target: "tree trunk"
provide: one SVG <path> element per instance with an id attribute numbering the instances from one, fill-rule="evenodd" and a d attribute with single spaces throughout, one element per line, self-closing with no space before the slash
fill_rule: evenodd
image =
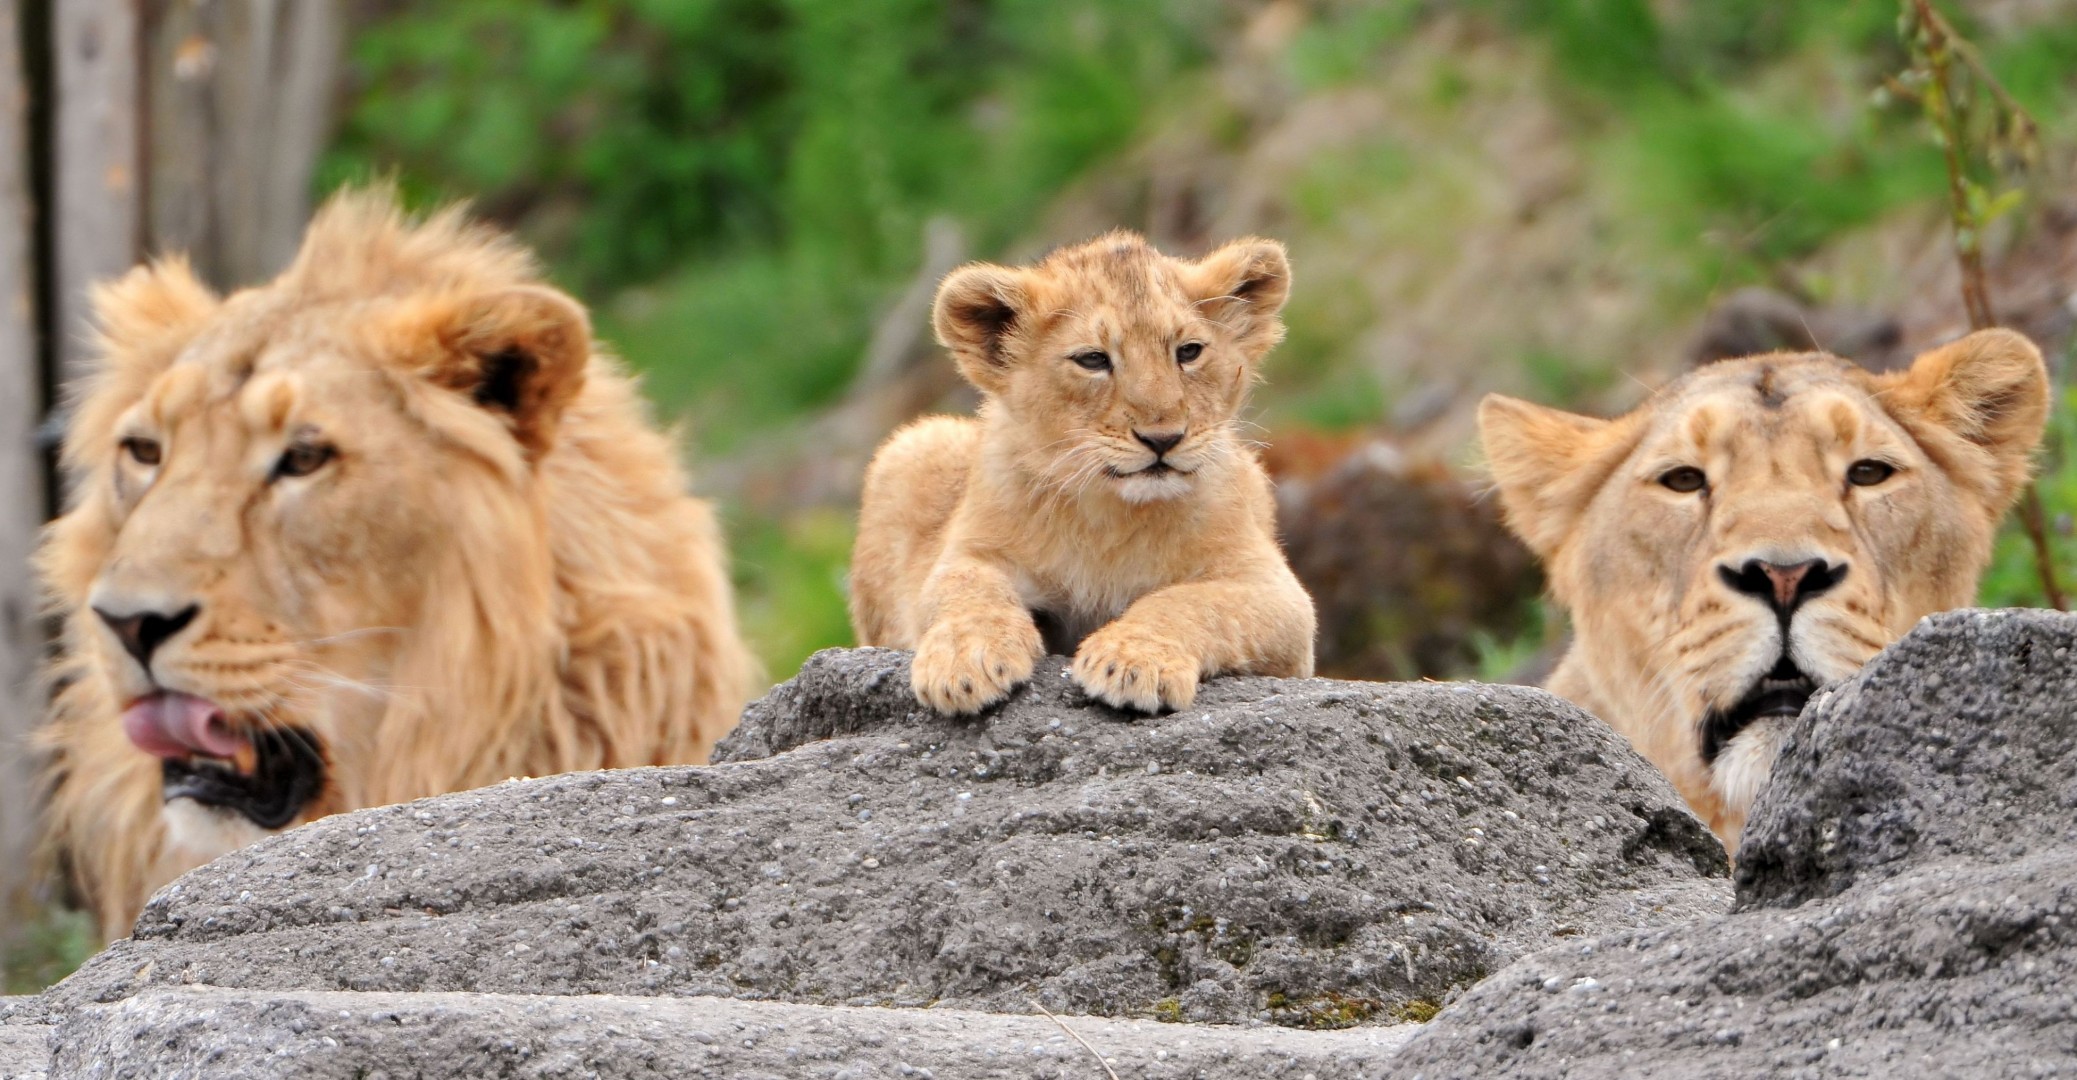
<path id="1" fill-rule="evenodd" d="M 53 328 L 62 382 L 69 383 L 85 371 L 87 334 L 91 325 L 87 297 L 91 283 L 122 274 L 136 262 L 141 247 L 141 176 L 139 116 L 139 0 L 60 0 L 52 5 L 55 94 L 54 167 L 56 324 Z"/>
<path id="2" fill-rule="evenodd" d="M 45 508 L 44 464 L 35 439 L 43 398 L 36 326 L 27 104 L 18 5 L 0 6 L 0 940 L 18 923 L 29 902 L 31 852 L 35 842 L 34 759 L 27 744 L 41 707 L 35 671 L 41 645 L 35 586 L 28 566 Z"/>
<path id="3" fill-rule="evenodd" d="M 202 278 L 225 290 L 263 279 L 280 270 L 293 254 L 308 214 L 313 171 L 328 129 L 342 37 L 341 14 L 336 3 L 305 0 L 178 0 L 153 4 L 145 34 L 145 98 L 150 103 L 146 144 L 149 200 L 146 236 L 153 252 L 185 251 Z"/>

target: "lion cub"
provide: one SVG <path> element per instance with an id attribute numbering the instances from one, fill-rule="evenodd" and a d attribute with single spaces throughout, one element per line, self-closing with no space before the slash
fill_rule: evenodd
<path id="1" fill-rule="evenodd" d="M 1113 706 L 1151 712 L 1190 705 L 1200 679 L 1227 672 L 1305 677 L 1313 670 L 1314 608 L 1274 541 L 1271 483 L 1235 427 L 1262 357 L 1279 341 L 1291 274 L 1283 247 L 1266 240 L 1239 240 L 1195 262 L 1163 256 L 1135 234 L 1115 232 L 1022 269 L 975 263 L 952 273 L 940 287 L 933 310 L 934 332 L 984 399 L 977 418 L 929 417 L 891 435 L 868 467 L 851 574 L 851 618 L 860 643 L 915 649 L 912 684 L 920 701 L 945 713 L 973 713 L 1009 695 L 1048 650 L 1075 655 L 1071 675 L 1089 694 Z"/>

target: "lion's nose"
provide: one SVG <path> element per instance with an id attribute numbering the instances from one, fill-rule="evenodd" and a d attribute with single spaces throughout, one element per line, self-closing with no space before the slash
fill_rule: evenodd
<path id="1" fill-rule="evenodd" d="M 1781 616 L 1788 617 L 1804 602 L 1836 586 L 1846 575 L 1848 567 L 1845 563 L 1834 565 L 1823 559 L 1814 559 L 1788 565 L 1753 559 L 1736 569 L 1721 565 L 1718 572 L 1732 589 L 1765 601 Z"/>
<path id="2" fill-rule="evenodd" d="M 1136 439 L 1155 453 L 1159 457 L 1163 456 L 1182 441 L 1186 433 L 1182 431 L 1166 432 L 1144 432 L 1136 430 L 1132 433 Z"/>
<path id="3" fill-rule="evenodd" d="M 152 611 L 120 614 L 98 607 L 92 610 L 112 630 L 127 652 L 149 672 L 152 656 L 161 645 L 192 623 L 199 611 L 199 604 L 191 604 L 171 614 Z"/>

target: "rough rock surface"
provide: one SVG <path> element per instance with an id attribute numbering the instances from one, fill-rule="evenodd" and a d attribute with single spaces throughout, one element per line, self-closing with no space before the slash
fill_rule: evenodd
<path id="1" fill-rule="evenodd" d="M 377 994 L 159 989 L 113 1004 L 76 1009 L 60 1032 L 52 1073 L 66 1077 L 209 1077 L 213 1080 L 269 1080 L 273 1078 L 482 1077 L 534 1080 L 571 1078 L 826 1077 L 848 1080 L 931 1076 L 980 1080 L 1085 1080 L 1102 1075 L 1097 1057 L 1122 1077 L 1173 1080 L 1211 1075 L 1263 1079 L 1366 1080 L 1381 1077 L 1407 1026 L 1328 1032 L 1170 1024 L 1082 1017 L 1060 1019 L 942 1009 L 849 1008 L 703 998 L 569 997 L 460 994 Z"/>
<path id="2" fill-rule="evenodd" d="M 1526 958 L 1468 994 L 1410 1042 L 1396 1064 L 1404 1076 L 1620 1076 L 2077 1076 L 2077 757 L 2077 616 L 2043 612 L 1956 612 L 1930 618 L 1839 689 L 1812 704 L 1794 730 L 1744 835 L 1735 912 L 1672 929 L 1630 930 Z"/>
<path id="3" fill-rule="evenodd" d="M 941 1006 L 1028 1013 L 1035 998 L 1059 1013 L 1323 1027 L 1418 1018 L 1515 957 L 1553 942 L 1614 927 L 1661 927 L 1725 909 L 1729 887 L 1722 851 L 1654 771 L 1604 726 L 1542 691 L 1503 687 L 1230 679 L 1207 684 L 1196 708 L 1160 719 L 1133 718 L 1087 702 L 1053 661 L 1009 703 L 983 721 L 944 720 L 914 705 L 903 652 L 826 652 L 754 708 L 719 756 L 730 764 L 551 777 L 339 816 L 216 860 L 155 896 L 134 931 L 49 994 L 57 1010 L 186 982 L 250 989 L 719 996 L 819 1004 Z"/>

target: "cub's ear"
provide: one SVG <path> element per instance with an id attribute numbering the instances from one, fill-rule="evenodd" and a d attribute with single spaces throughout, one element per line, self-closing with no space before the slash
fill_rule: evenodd
<path id="1" fill-rule="evenodd" d="M 1922 422 L 1958 438 L 1975 462 L 1945 461 L 1963 481 L 1976 488 L 1994 512 L 2003 512 L 2028 478 L 2032 454 L 2045 428 L 2051 391 L 2046 367 L 2039 349 L 2023 335 L 2004 329 L 1985 329 L 1919 355 L 1908 369 L 1878 378 L 1876 397 L 1901 418 Z"/>
<path id="2" fill-rule="evenodd" d="M 1011 346 L 1027 322 L 1029 299 L 1021 270 L 976 262 L 954 271 L 943 280 L 935 297 L 932 320 L 937 340 L 952 353 L 961 373 L 979 389 L 993 394 L 1003 386 L 1011 361 Z"/>
<path id="3" fill-rule="evenodd" d="M 1589 505 L 1633 445 L 1636 425 L 1628 419 L 1599 420 L 1495 394 L 1486 396 L 1479 407 L 1478 422 L 1485 457 L 1498 489 L 1508 525 L 1540 559 L 1550 562 L 1573 534 Z"/>
<path id="4" fill-rule="evenodd" d="M 163 369 L 218 307 L 219 298 L 196 278 L 184 256 L 175 255 L 135 268 L 120 277 L 94 286 L 89 297 L 103 361 L 109 371 L 148 377 Z"/>
<path id="5" fill-rule="evenodd" d="M 1185 285 L 1205 316 L 1232 328 L 1250 359 L 1258 358 L 1283 339 L 1284 327 L 1279 315 L 1291 291 L 1291 270 L 1284 246 L 1272 240 L 1251 238 L 1234 241 L 1188 266 Z"/>
<path id="6" fill-rule="evenodd" d="M 591 329 L 585 309 L 568 295 L 544 286 L 519 286 L 458 300 L 442 316 L 437 333 L 443 349 L 428 377 L 437 384 L 468 396 L 476 405 L 506 417 L 516 439 L 535 457 L 550 448 L 561 413 L 582 389 L 591 349 Z"/>

